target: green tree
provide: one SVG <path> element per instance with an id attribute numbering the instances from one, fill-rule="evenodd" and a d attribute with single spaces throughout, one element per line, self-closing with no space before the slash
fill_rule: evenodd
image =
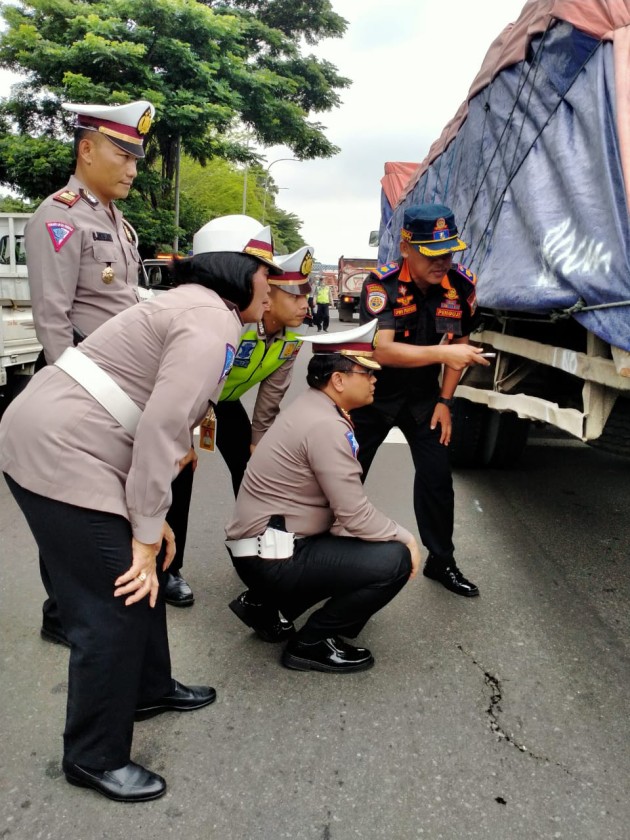
<path id="1" fill-rule="evenodd" d="M 316 43 L 323 37 L 341 37 L 347 22 L 333 11 L 329 0 L 223 0 L 217 3 L 194 0 L 17 0 L 0 4 L 6 27 L 0 38 L 0 66 L 19 72 L 25 79 L 0 106 L 0 181 L 37 200 L 62 184 L 72 166 L 69 146 L 59 146 L 59 141 L 70 136 L 72 120 L 59 108 L 62 101 L 122 103 L 145 97 L 156 105 L 157 117 L 147 139 L 147 169 L 159 174 L 138 179 L 137 186 L 154 217 L 155 234 L 166 225 L 159 211 L 173 206 L 173 185 L 178 137 L 185 154 L 204 165 L 216 156 L 242 162 L 256 158 L 242 138 L 243 128 L 262 145 L 283 143 L 300 159 L 331 156 L 338 150 L 325 136 L 322 124 L 310 118 L 339 104 L 339 91 L 350 83 L 329 62 L 301 53 L 301 42 Z"/>

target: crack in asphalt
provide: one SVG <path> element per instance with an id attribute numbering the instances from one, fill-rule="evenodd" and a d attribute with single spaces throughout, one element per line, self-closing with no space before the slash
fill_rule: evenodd
<path id="1" fill-rule="evenodd" d="M 541 761 L 555 765 L 569 775 L 571 774 L 568 768 L 546 756 L 540 755 L 533 752 L 504 729 L 499 719 L 499 715 L 502 711 L 501 702 L 503 698 L 502 687 L 499 678 L 491 674 L 476 660 L 472 654 L 461 645 L 457 645 L 458 649 L 471 660 L 474 665 L 483 673 L 485 684 L 490 688 L 490 702 L 486 712 L 490 719 L 490 728 L 496 734 L 498 739 L 506 742 L 521 752 L 526 754 L 537 761 Z"/>

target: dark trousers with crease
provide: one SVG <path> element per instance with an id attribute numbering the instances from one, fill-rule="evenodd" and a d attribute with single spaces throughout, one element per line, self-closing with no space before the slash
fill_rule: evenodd
<path id="1" fill-rule="evenodd" d="M 216 446 L 230 471 L 235 498 L 238 493 L 250 455 L 251 435 L 251 423 L 247 413 L 240 400 L 219 402 L 215 409 L 217 421 Z"/>
<path id="2" fill-rule="evenodd" d="M 429 426 L 433 410 L 433 406 L 419 419 L 415 419 L 408 407 L 404 407 L 394 421 L 390 421 L 372 406 L 365 406 L 351 412 L 355 436 L 359 445 L 358 459 L 363 469 L 364 481 L 378 449 L 393 426 L 398 426 L 409 444 L 415 470 L 413 493 L 414 509 L 419 532 L 422 542 L 430 554 L 443 561 L 451 561 L 454 551 L 453 539 L 454 519 L 454 495 L 448 448 L 440 443 L 440 426 L 433 430 Z"/>
<path id="3" fill-rule="evenodd" d="M 176 544 L 176 555 L 169 569 L 170 573 L 178 573 L 182 568 L 187 535 L 188 519 L 193 483 L 193 474 L 192 464 L 187 464 L 171 484 L 172 498 L 171 506 L 166 516 L 166 520 L 174 531 Z M 65 629 L 61 618 L 53 583 L 45 562 L 40 555 L 39 562 L 41 579 L 48 596 L 42 606 L 44 624 L 50 629 L 58 632 L 65 633 Z"/>
<path id="4" fill-rule="evenodd" d="M 124 597 L 114 598 L 114 581 L 131 566 L 131 529 L 128 521 L 120 516 L 67 504 L 30 492 L 5 475 L 6 480 L 32 531 L 56 595 L 59 616 L 70 643 L 67 713 L 64 735 L 64 760 L 97 770 L 116 769 L 129 763 L 135 710 L 139 704 L 152 701 L 169 692 L 171 685 L 171 668 L 164 602 L 161 598 L 153 609 L 147 599 L 126 607 Z M 164 556 L 158 555 L 158 571 Z"/>
<path id="5" fill-rule="evenodd" d="M 355 639 L 370 617 L 392 600 L 408 580 L 411 569 L 411 559 L 409 551 L 403 543 L 393 541 L 377 542 L 322 534 L 296 540 L 294 554 L 290 559 L 270 560 L 255 557 L 233 558 L 235 569 L 250 591 L 253 600 L 278 609 L 291 622 L 316 604 L 328 598 L 322 606 L 311 614 L 296 636 L 303 642 L 313 642 L 339 635 Z"/>

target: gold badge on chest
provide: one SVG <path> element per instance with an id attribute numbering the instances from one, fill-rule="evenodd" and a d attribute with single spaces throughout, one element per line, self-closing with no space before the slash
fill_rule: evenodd
<path id="1" fill-rule="evenodd" d="M 109 264 L 102 272 L 102 279 L 104 283 L 108 285 L 112 283 L 115 278 L 115 272 Z"/>

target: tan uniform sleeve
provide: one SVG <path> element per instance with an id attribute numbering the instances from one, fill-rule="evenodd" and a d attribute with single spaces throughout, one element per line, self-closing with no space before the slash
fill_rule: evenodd
<path id="1" fill-rule="evenodd" d="M 291 382 L 296 355 L 294 355 L 260 383 L 252 416 L 252 444 L 257 445 L 262 437 L 272 424 L 280 409 L 280 404 L 289 387 Z"/>
<path id="2" fill-rule="evenodd" d="M 335 516 L 335 521 L 329 532 L 334 535 L 360 538 L 369 541 L 397 540 L 406 544 L 412 539 L 408 531 L 374 507 L 365 494 L 361 481 L 362 469 L 354 455 L 349 437 L 350 428 L 340 417 L 334 428 L 328 423 L 318 424 L 310 433 L 307 444 L 307 454 L 311 468 Z"/>
<path id="3" fill-rule="evenodd" d="M 127 504 L 134 537 L 144 543 L 157 542 L 171 500 L 170 485 L 178 470 L 178 463 L 189 448 L 189 431 L 208 409 L 208 400 L 216 401 L 222 388 L 228 344 L 233 358 L 235 346 L 238 342 L 239 325 L 231 312 L 217 310 L 213 327 L 209 329 L 207 308 L 203 307 L 196 310 L 189 310 L 173 320 L 163 347 L 158 376 L 138 426 L 134 443 L 132 463 L 126 483 Z"/>
<path id="4" fill-rule="evenodd" d="M 41 207 L 27 225 L 25 235 L 26 253 L 34 321 L 38 339 L 43 347 L 47 363 L 53 363 L 66 348 L 73 346 L 73 334 L 70 316 L 79 276 L 82 247 L 82 231 L 75 226 L 63 205 Z M 56 250 L 47 224 L 59 223 L 72 230 L 68 237 Z"/>

